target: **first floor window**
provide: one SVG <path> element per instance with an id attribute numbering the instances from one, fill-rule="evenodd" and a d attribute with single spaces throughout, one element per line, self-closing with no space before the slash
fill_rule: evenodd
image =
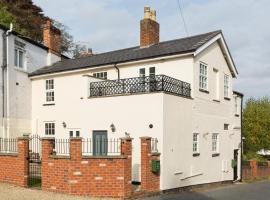
<path id="1" fill-rule="evenodd" d="M 45 125 L 45 135 L 55 135 L 55 123 L 53 122 L 46 122 Z"/>
<path id="2" fill-rule="evenodd" d="M 229 95 L 229 76 L 225 74 L 224 77 L 224 97 L 227 97 L 228 99 Z"/>
<path id="3" fill-rule="evenodd" d="M 52 79 L 48 79 L 50 80 L 46 80 L 46 102 L 54 102 L 54 80 Z"/>
<path id="4" fill-rule="evenodd" d="M 198 153 L 199 151 L 199 134 L 197 133 L 193 133 L 193 153 Z"/>
<path id="5" fill-rule="evenodd" d="M 219 140 L 218 133 L 213 133 L 212 136 L 212 152 L 217 153 L 218 152 L 219 144 Z"/>
<path id="6" fill-rule="evenodd" d="M 200 63 L 200 69 L 199 84 L 199 88 L 205 90 L 209 89 L 208 88 L 207 83 L 208 80 L 207 79 L 207 74 L 208 76 L 207 71 L 207 65 L 203 63 Z"/>
<path id="7" fill-rule="evenodd" d="M 98 73 L 94 73 L 93 76 L 97 78 L 106 79 L 107 79 L 107 72 L 96 72 Z"/>
<path id="8" fill-rule="evenodd" d="M 20 48 L 15 48 L 14 55 L 14 64 L 15 66 L 20 68 L 24 68 L 24 50 Z"/>

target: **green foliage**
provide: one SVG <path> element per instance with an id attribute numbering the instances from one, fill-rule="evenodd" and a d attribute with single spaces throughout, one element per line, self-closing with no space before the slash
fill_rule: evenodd
<path id="1" fill-rule="evenodd" d="M 264 97 L 259 99 L 249 98 L 246 102 L 245 107 L 243 111 L 243 133 L 245 138 L 244 143 L 244 152 L 247 157 L 249 157 L 248 160 L 252 157 L 256 157 L 256 152 L 257 152 L 263 149 L 268 150 L 270 150 L 270 101 L 269 97 Z"/>
<path id="2" fill-rule="evenodd" d="M 32 0 L 0 0 L 0 24 L 4 25 L 8 27 L 10 23 L 13 23 L 14 29 L 21 34 L 30 38 L 36 41 L 41 42 L 43 41 L 43 26 L 45 22 L 48 17 L 44 16 L 42 9 L 34 4 Z M 55 21 L 54 23 L 55 27 L 61 31 L 62 36 L 62 40 L 61 53 L 72 53 L 74 46 L 73 37 L 69 33 L 67 27 L 61 23 Z"/>

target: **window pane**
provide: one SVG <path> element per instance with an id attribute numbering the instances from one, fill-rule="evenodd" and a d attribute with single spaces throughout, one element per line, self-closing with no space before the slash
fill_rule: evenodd
<path id="1" fill-rule="evenodd" d="M 73 137 L 73 131 L 69 131 L 69 136 L 72 137 Z"/>
<path id="2" fill-rule="evenodd" d="M 76 137 L 79 137 L 80 135 L 80 131 L 76 131 Z"/>
<path id="3" fill-rule="evenodd" d="M 15 49 L 14 54 L 14 65 L 17 66 L 18 66 L 18 61 L 17 63 L 18 59 L 18 54 L 17 56 L 18 51 L 19 50 Z"/>
<path id="4" fill-rule="evenodd" d="M 21 51 L 19 51 L 19 67 L 23 68 L 23 52 Z"/>

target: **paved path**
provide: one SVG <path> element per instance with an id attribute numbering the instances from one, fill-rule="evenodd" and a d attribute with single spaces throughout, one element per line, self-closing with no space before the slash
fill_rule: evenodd
<path id="1" fill-rule="evenodd" d="M 226 186 L 205 191 L 195 192 L 184 192 L 176 194 L 167 194 L 159 196 L 145 198 L 142 200 L 266 200 L 270 199 L 270 181 L 264 181 L 248 184 L 238 184 Z M 97 200 L 98 198 L 83 197 L 79 196 L 65 195 L 56 193 L 46 192 L 38 190 L 28 189 L 22 188 L 0 183 L 0 200 Z"/>
<path id="2" fill-rule="evenodd" d="M 100 198 L 95 198 L 79 196 L 69 195 L 59 194 L 61 193 L 45 192 L 40 190 L 28 189 L 14 186 L 6 184 L 0 183 L 0 200 L 100 200 Z"/>
<path id="3" fill-rule="evenodd" d="M 247 184 L 236 184 L 218 188 L 212 189 L 206 190 L 208 191 L 194 192 L 184 192 L 176 194 L 166 194 L 159 196 L 147 198 L 143 199 L 146 200 L 266 200 L 270 199 L 270 181 L 261 181 L 263 182 L 259 182 Z"/>

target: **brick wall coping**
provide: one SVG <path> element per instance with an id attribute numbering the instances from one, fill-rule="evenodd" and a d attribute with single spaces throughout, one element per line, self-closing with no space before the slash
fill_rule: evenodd
<path id="1" fill-rule="evenodd" d="M 18 153 L 0 153 L 0 156 L 10 156 L 17 157 L 18 155 Z"/>
<path id="2" fill-rule="evenodd" d="M 55 140 L 55 138 L 53 137 L 42 137 L 41 140 Z"/>
<path id="3" fill-rule="evenodd" d="M 145 140 L 150 140 L 151 138 L 152 137 L 144 136 L 142 137 L 140 137 L 140 139 Z"/>
<path id="4" fill-rule="evenodd" d="M 91 156 L 84 155 L 83 154 L 82 159 L 126 159 L 129 157 L 124 155 L 114 156 Z M 50 155 L 49 158 L 56 159 L 70 159 L 70 156 L 58 155 Z M 14 156 L 16 156 L 15 153 Z"/>
<path id="5" fill-rule="evenodd" d="M 162 154 L 158 152 L 154 152 L 150 154 L 153 156 L 160 156 Z"/>
<path id="6" fill-rule="evenodd" d="M 70 156 L 58 155 L 50 155 L 49 158 L 56 159 L 70 159 Z"/>
<path id="7" fill-rule="evenodd" d="M 130 137 L 120 137 L 119 139 L 128 141 L 132 141 L 134 139 Z"/>
<path id="8" fill-rule="evenodd" d="M 21 136 L 23 137 L 19 137 L 16 139 L 21 140 L 29 140 L 29 137 L 27 136 Z"/>
<path id="9" fill-rule="evenodd" d="M 114 156 L 92 156 L 88 155 L 90 156 L 86 155 L 83 155 L 82 158 L 85 159 L 126 159 L 129 157 L 124 155 Z"/>
<path id="10" fill-rule="evenodd" d="M 68 139 L 73 140 L 82 140 L 84 138 L 80 137 L 71 137 Z"/>

